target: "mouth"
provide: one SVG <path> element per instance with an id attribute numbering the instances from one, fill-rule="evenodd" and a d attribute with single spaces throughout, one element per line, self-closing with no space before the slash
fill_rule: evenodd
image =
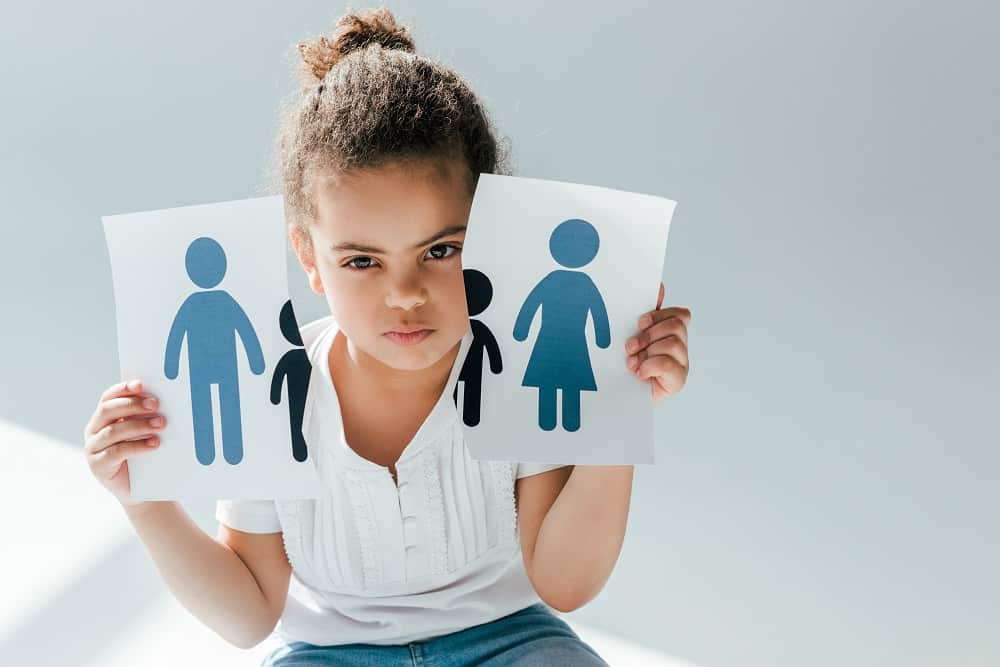
<path id="1" fill-rule="evenodd" d="M 434 331 L 427 329 L 404 329 L 387 332 L 383 335 L 398 344 L 407 345 L 411 345 L 422 341 Z"/>
<path id="2" fill-rule="evenodd" d="M 386 333 L 391 333 L 408 334 L 423 331 L 430 331 L 425 327 L 416 326 L 418 327 L 400 327 L 391 331 Z"/>

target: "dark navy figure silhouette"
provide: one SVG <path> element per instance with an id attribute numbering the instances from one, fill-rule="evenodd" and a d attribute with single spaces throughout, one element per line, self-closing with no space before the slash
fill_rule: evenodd
<path id="1" fill-rule="evenodd" d="M 188 296 L 180 307 L 171 326 L 166 347 L 164 373 L 169 380 L 177 378 L 181 346 L 186 336 L 196 457 L 200 463 L 207 466 L 215 460 L 215 448 L 210 384 L 218 385 L 224 459 L 231 464 L 236 465 L 243 459 L 243 447 L 236 342 L 237 333 L 246 350 L 251 371 L 258 376 L 264 372 L 265 364 L 260 344 L 253 327 L 245 312 L 229 293 L 223 290 L 196 291 Z M 218 242 L 208 237 L 200 237 L 192 242 L 187 249 L 185 263 L 188 276 L 198 287 L 209 288 L 219 285 L 226 272 L 226 256 Z"/>
<path id="2" fill-rule="evenodd" d="M 470 327 L 473 333 L 473 339 L 459 375 L 459 381 L 464 381 L 463 422 L 470 427 L 480 424 L 484 350 L 488 354 L 491 372 L 498 374 L 502 372 L 502 363 L 500 347 L 491 331 L 480 320 L 470 319 Z M 476 269 L 464 269 L 463 273 L 469 317 L 482 313 L 491 304 L 493 292 L 491 283 L 486 275 Z M 452 395 L 457 408 L 458 383 Z"/>
<path id="3" fill-rule="evenodd" d="M 279 318 L 280 328 L 285 338 L 297 348 L 285 353 L 276 365 L 271 384 L 270 400 L 273 405 L 280 405 L 283 385 L 287 382 L 289 419 L 293 454 L 295 460 L 301 462 L 307 460 L 307 446 L 301 429 L 306 399 L 312 367 L 305 350 L 290 299 L 281 308 Z"/>
<path id="4" fill-rule="evenodd" d="M 539 387 L 539 427 L 549 432 L 556 427 L 557 389 L 562 389 L 562 420 L 565 431 L 577 431 L 580 427 L 580 391 L 597 391 L 585 335 L 588 313 L 593 317 L 596 345 L 604 350 L 609 347 L 611 340 L 607 311 L 600 292 L 586 272 L 557 269 L 548 274 L 532 289 L 517 315 L 513 333 L 514 340 L 525 341 L 536 312 L 541 307 L 541 327 L 522 381 L 522 386 Z M 587 220 L 569 219 L 559 224 L 550 235 L 550 253 L 559 264 L 568 268 L 577 268 L 588 264 L 597 254 L 600 243 L 598 232 Z"/>

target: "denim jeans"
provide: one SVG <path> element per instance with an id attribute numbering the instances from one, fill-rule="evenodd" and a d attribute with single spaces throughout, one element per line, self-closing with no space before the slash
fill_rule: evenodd
<path id="1" fill-rule="evenodd" d="M 537 603 L 510 615 L 448 634 L 400 645 L 379 645 L 358 643 L 329 646 L 318 646 L 296 641 L 279 647 L 264 659 L 261 667 L 327 667 L 469 667 L 473 666 L 498 667 L 512 665 L 556 667 L 567 666 L 578 667 L 607 666 L 606 662 L 561 619 L 542 603 Z"/>

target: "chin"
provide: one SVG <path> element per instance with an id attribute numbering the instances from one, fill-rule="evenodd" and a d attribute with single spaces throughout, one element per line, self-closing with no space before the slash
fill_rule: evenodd
<path id="1" fill-rule="evenodd" d="M 419 349 L 403 350 L 390 350 L 387 354 L 381 355 L 379 358 L 382 363 L 397 370 L 408 371 L 417 371 L 425 369 L 431 366 L 441 358 L 442 354 Z M 389 342 L 390 347 L 395 345 L 391 342 Z"/>

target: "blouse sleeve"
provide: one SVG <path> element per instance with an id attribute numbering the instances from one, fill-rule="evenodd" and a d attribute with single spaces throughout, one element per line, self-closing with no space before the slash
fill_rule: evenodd
<path id="1" fill-rule="evenodd" d="M 516 473 L 515 478 L 518 479 L 545 472 L 568 465 L 569 464 L 526 463 L 520 462 L 516 464 Z"/>
<path id="2" fill-rule="evenodd" d="M 274 501 L 270 500 L 217 500 L 215 518 L 221 523 L 229 527 L 240 531 L 252 533 L 269 533 L 282 532 L 282 528 Z"/>

